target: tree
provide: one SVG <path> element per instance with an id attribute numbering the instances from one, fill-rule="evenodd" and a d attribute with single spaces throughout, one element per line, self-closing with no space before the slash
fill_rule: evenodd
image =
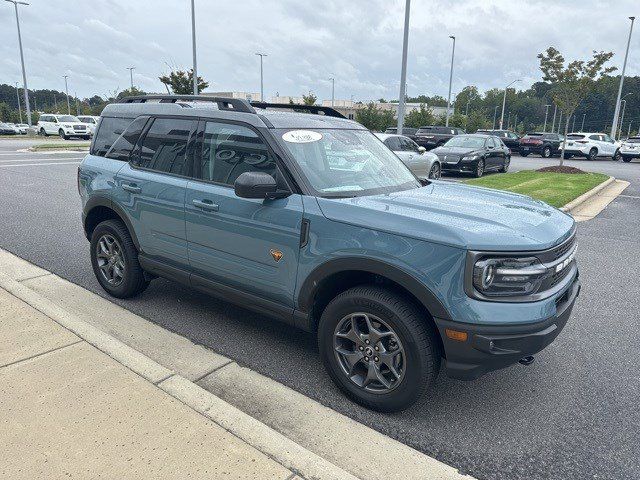
<path id="1" fill-rule="evenodd" d="M 364 108 L 358 109 L 356 112 L 356 121 L 360 123 L 370 130 L 375 131 L 383 131 L 387 128 L 393 126 L 396 122 L 392 111 L 378 108 L 372 101 Z"/>
<path id="2" fill-rule="evenodd" d="M 481 112 L 477 111 L 472 111 L 474 112 L 470 112 L 466 119 L 465 130 L 469 133 L 473 133 L 480 129 L 485 129 L 491 127 L 491 122 L 487 120 Z"/>
<path id="3" fill-rule="evenodd" d="M 306 105 L 315 105 L 315 104 L 317 100 L 317 96 L 310 91 L 309 91 L 308 95 L 302 95 L 303 103 Z"/>
<path id="4" fill-rule="evenodd" d="M 408 127 L 419 128 L 422 126 L 434 124 L 434 117 L 431 109 L 426 107 L 425 104 L 420 104 L 419 109 L 414 109 L 405 116 L 405 120 L 404 124 Z"/>
<path id="5" fill-rule="evenodd" d="M 163 84 L 175 94 L 193 94 L 193 69 L 187 70 L 189 71 L 178 70 L 170 72 L 169 75 L 160 76 L 159 79 Z M 202 77 L 198 76 L 198 91 L 200 92 L 209 86 L 209 83 L 205 81 Z"/>
<path id="6" fill-rule="evenodd" d="M 146 95 L 146 92 L 143 91 L 139 89 L 134 86 L 134 87 L 127 89 L 124 90 L 118 93 L 116 97 L 117 100 L 120 100 L 125 97 L 134 96 Z"/>
<path id="7" fill-rule="evenodd" d="M 562 112 L 565 118 L 564 133 L 566 139 L 571 118 L 581 102 L 594 88 L 596 80 L 600 77 L 616 70 L 613 66 L 605 67 L 605 65 L 613 56 L 612 52 L 599 52 L 593 51 L 593 57 L 590 61 L 575 60 L 565 65 L 565 59 L 558 50 L 550 46 L 545 52 L 539 54 L 540 68 L 543 74 L 543 80 L 552 84 L 550 92 L 554 102 Z M 561 152 L 560 163 L 562 167 L 564 159 L 565 142 L 563 142 Z"/>

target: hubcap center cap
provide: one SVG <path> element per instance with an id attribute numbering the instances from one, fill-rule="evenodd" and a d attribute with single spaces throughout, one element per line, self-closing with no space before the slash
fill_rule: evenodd
<path id="1" fill-rule="evenodd" d="M 371 357 L 373 354 L 373 349 L 371 347 L 367 347 L 365 350 L 365 355 L 369 357 Z"/>

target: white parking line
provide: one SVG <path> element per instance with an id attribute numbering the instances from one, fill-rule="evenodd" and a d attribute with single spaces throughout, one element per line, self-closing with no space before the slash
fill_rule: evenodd
<path id="1" fill-rule="evenodd" d="M 74 161 L 76 162 L 57 162 L 35 163 L 30 163 L 8 164 L 4 164 L 0 165 L 0 168 L 16 167 L 33 166 L 59 165 L 77 164 L 81 163 L 78 161 Z"/>

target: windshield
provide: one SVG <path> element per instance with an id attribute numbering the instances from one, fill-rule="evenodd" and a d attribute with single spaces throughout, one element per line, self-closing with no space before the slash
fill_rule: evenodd
<path id="1" fill-rule="evenodd" d="M 63 115 L 58 117 L 58 121 L 63 122 L 79 122 L 79 121 L 75 116 L 67 115 Z"/>
<path id="2" fill-rule="evenodd" d="M 283 147 L 291 153 L 314 190 L 320 195 L 337 197 L 360 196 L 383 193 L 420 187 L 420 183 L 398 157 L 370 132 L 365 130 L 322 129 L 312 130 L 300 130 L 278 129 L 275 136 Z"/>
<path id="3" fill-rule="evenodd" d="M 471 136 L 457 136 L 452 138 L 443 145 L 449 147 L 475 148 L 482 148 L 485 142 L 485 138 L 481 137 Z"/>

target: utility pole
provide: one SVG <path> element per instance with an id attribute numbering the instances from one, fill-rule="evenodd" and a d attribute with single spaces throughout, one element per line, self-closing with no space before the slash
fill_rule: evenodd
<path id="1" fill-rule="evenodd" d="M 620 112 L 620 105 L 623 86 L 625 73 L 629 50 L 632 33 L 635 17 L 631 16 L 632 17 L 628 17 L 631 21 L 627 45 L 623 65 L 616 102 L 613 119 L 611 132 L 611 136 L 614 140 L 616 137 L 616 131 L 618 116 Z"/>
<path id="2" fill-rule="evenodd" d="M 406 0 L 405 9 L 405 14 L 403 38 L 402 60 L 401 69 L 400 92 L 398 109 L 397 130 L 397 135 L 402 135 L 403 126 L 404 122 L 405 104 L 406 80 L 407 72 L 407 60 L 408 40 L 409 30 L 410 8 L 410 0 Z"/>
<path id="3" fill-rule="evenodd" d="M 554 105 L 554 113 L 553 118 L 551 131 L 552 133 L 555 132 L 555 123 L 557 111 L 557 105 Z"/>
<path id="4" fill-rule="evenodd" d="M 28 89 L 25 65 L 22 45 L 20 25 L 18 8 L 18 4 L 23 5 L 29 5 L 29 3 L 21 1 L 15 0 L 5 0 L 14 4 L 16 19 L 18 36 L 20 57 L 21 61 L 23 81 L 23 87 L 27 120 L 29 127 L 32 127 L 31 113 L 29 99 Z"/>
<path id="5" fill-rule="evenodd" d="M 453 69 L 455 52 L 456 36 L 449 36 L 453 41 L 452 52 L 450 72 L 450 77 L 448 94 L 447 107 L 446 117 L 446 121 L 445 125 L 447 126 L 449 125 L 450 111 L 451 98 L 452 82 Z"/>
<path id="6" fill-rule="evenodd" d="M 506 97 L 508 88 L 515 83 L 520 81 L 520 79 L 516 79 L 508 85 L 505 88 L 503 99 L 502 111 L 501 115 L 500 124 L 500 130 L 504 129 L 503 128 L 504 114 L 505 113 Z"/>
<path id="7" fill-rule="evenodd" d="M 334 77 L 330 78 L 330 79 L 332 83 L 331 103 L 331 106 L 334 107 L 335 99 L 335 79 Z"/>
<path id="8" fill-rule="evenodd" d="M 628 128 L 627 137 L 626 136 L 627 140 L 630 136 L 631 128 L 632 121 L 630 121 L 629 124 Z"/>
<path id="9" fill-rule="evenodd" d="M 18 103 L 19 117 L 21 125 L 23 123 L 22 119 L 22 115 L 20 98 L 19 91 L 18 82 L 15 83 L 17 99 Z"/>
<path id="10" fill-rule="evenodd" d="M 625 114 L 626 106 L 627 103 L 626 98 L 623 98 L 621 102 L 625 104 L 622 108 L 622 113 L 620 118 L 620 122 L 618 132 L 618 139 L 621 138 L 621 132 L 624 118 Z M 630 95 L 632 94 L 631 92 L 627 94 L 626 93 L 625 97 Z M 615 141 L 615 137 L 613 137 L 614 139 Z"/>
<path id="11" fill-rule="evenodd" d="M 193 61 L 193 94 L 198 96 L 198 83 L 197 66 L 196 43 L 196 35 L 195 12 L 195 0 L 191 0 L 192 27 L 192 39 Z"/>
<path id="12" fill-rule="evenodd" d="M 80 115 L 80 109 L 78 99 L 77 92 L 74 93 L 75 97 L 76 111 L 76 115 Z"/>
<path id="13" fill-rule="evenodd" d="M 133 93 L 134 86 L 133 77 L 133 70 L 137 67 L 133 66 L 131 67 L 127 67 L 128 71 L 129 69 L 130 74 L 131 88 L 131 92 Z"/>
<path id="14" fill-rule="evenodd" d="M 508 113 L 507 128 L 508 129 L 509 129 L 510 123 L 510 117 L 511 115 L 509 111 Z M 502 127 L 501 128 L 502 130 Z"/>
<path id="15" fill-rule="evenodd" d="M 70 115 L 70 104 L 68 90 L 68 82 L 67 84 L 68 75 L 64 75 L 65 84 L 65 88 L 66 98 L 68 110 L 68 115 Z"/>
<path id="16" fill-rule="evenodd" d="M 498 104 L 494 109 L 494 113 L 493 120 L 492 130 L 495 130 L 496 128 L 496 121 L 497 109 L 499 108 Z"/>
<path id="17" fill-rule="evenodd" d="M 267 54 L 263 53 L 256 53 L 254 54 L 260 57 L 260 101 L 263 102 L 265 101 L 264 97 L 263 78 L 263 57 L 268 56 Z"/>
<path id="18" fill-rule="evenodd" d="M 586 114 L 587 113 L 583 114 L 582 124 L 581 127 L 581 131 L 584 131 L 584 126 L 586 115 Z"/>
<path id="19" fill-rule="evenodd" d="M 545 105 L 545 116 L 544 123 L 543 132 L 546 132 L 546 128 L 548 115 L 548 111 L 551 105 Z"/>

